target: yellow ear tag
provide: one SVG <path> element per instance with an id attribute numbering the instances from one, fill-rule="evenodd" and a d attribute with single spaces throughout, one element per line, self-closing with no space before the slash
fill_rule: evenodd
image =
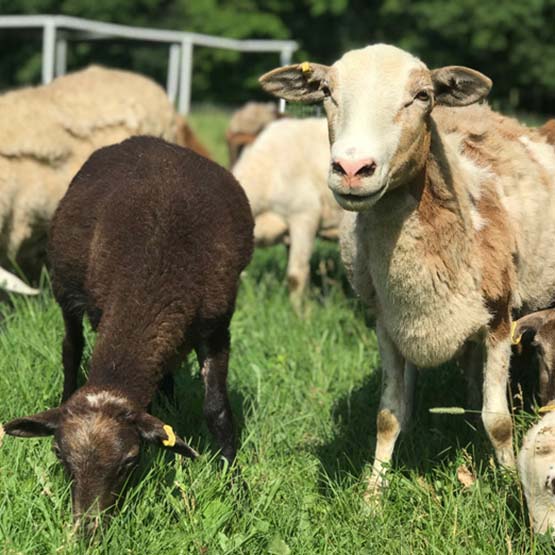
<path id="1" fill-rule="evenodd" d="M 513 321 L 511 324 L 511 341 L 513 345 L 519 345 L 522 337 L 522 333 L 517 337 L 516 338 L 514 334 L 516 329 L 517 323 L 518 322 Z"/>
<path id="2" fill-rule="evenodd" d="M 303 73 L 307 73 L 313 71 L 309 62 L 306 61 L 300 64 L 300 68 Z"/>
<path id="3" fill-rule="evenodd" d="M 541 413 L 545 413 L 555 411 L 555 405 L 547 405 L 538 409 L 538 412 Z"/>
<path id="4" fill-rule="evenodd" d="M 176 437 L 174 432 L 171 426 L 166 424 L 163 428 L 167 435 L 167 439 L 162 441 L 163 445 L 168 447 L 172 447 L 175 446 L 176 442 Z"/>

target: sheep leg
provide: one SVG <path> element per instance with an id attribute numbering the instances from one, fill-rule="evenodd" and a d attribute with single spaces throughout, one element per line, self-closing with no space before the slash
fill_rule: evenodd
<path id="1" fill-rule="evenodd" d="M 405 360 L 404 374 L 405 402 L 405 408 L 402 428 L 406 429 L 413 414 L 414 408 L 414 399 L 418 375 L 418 370 L 415 365 Z"/>
<path id="2" fill-rule="evenodd" d="M 310 270 L 310 261 L 318 228 L 319 219 L 311 214 L 302 213 L 294 215 L 288 220 L 289 226 L 290 246 L 287 273 L 290 300 L 296 311 L 300 312 L 302 302 L 302 298 L 309 278 Z"/>
<path id="3" fill-rule="evenodd" d="M 482 380 L 482 373 L 484 365 L 483 354 L 483 349 L 481 344 L 474 343 L 470 343 L 466 349 L 461 362 L 463 366 L 466 384 L 466 396 L 467 408 L 474 410 L 478 410 L 480 406 L 482 396 L 480 388 L 480 383 Z"/>
<path id="4" fill-rule="evenodd" d="M 213 334 L 209 339 L 205 340 L 197 351 L 197 355 L 201 366 L 201 374 L 205 385 L 204 414 L 209 429 L 221 451 L 222 456 L 231 464 L 236 455 L 234 436 L 232 413 L 228 397 L 226 384 L 227 378 L 230 341 L 230 335 L 227 327 Z"/>
<path id="5" fill-rule="evenodd" d="M 62 403 L 66 401 L 74 393 L 77 388 L 77 378 L 82 356 L 84 344 L 82 317 L 64 311 L 63 315 L 65 327 L 65 334 L 62 346 L 62 356 L 64 372 L 64 381 L 62 397 Z"/>
<path id="6" fill-rule="evenodd" d="M 382 390 L 377 419 L 377 441 L 374 462 L 365 497 L 366 501 L 372 501 L 386 484 L 384 475 L 387 467 L 391 460 L 393 451 L 396 441 L 408 414 L 406 402 L 406 394 L 411 384 L 411 376 L 407 376 L 407 384 L 405 384 L 405 361 L 378 318 L 376 325 L 376 330 L 380 355 L 382 363 Z"/>
<path id="7" fill-rule="evenodd" d="M 499 328 L 489 334 L 486 340 L 486 359 L 484 369 L 482 416 L 484 427 L 493 445 L 498 462 L 504 466 L 511 468 L 515 466 L 512 437 L 512 421 L 508 406 L 507 391 L 511 350 L 511 342 L 508 324 L 501 335 Z"/>

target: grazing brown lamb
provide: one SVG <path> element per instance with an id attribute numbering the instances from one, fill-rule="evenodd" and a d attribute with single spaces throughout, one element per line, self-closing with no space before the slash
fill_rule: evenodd
<path id="1" fill-rule="evenodd" d="M 64 386 L 61 406 L 31 416 L 15 419 L 5 425 L 6 434 L 23 437 L 54 435 L 55 450 L 72 479 L 73 515 L 93 517 L 113 504 L 124 481 L 137 462 L 141 440 L 149 442 L 192 458 L 196 453 L 164 423 L 146 411 L 160 383 L 192 348 L 197 354 L 205 387 L 204 415 L 223 456 L 231 463 L 235 456 L 232 415 L 226 389 L 230 340 L 229 325 L 233 314 L 240 274 L 250 260 L 253 248 L 253 220 L 245 193 L 229 172 L 198 154 L 160 139 L 141 136 L 96 151 L 76 175 L 55 214 L 51 228 L 49 249 L 53 272 L 53 291 L 63 313 L 66 333 L 63 343 Z M 83 350 L 82 318 L 86 312 L 97 335 L 86 384 L 77 390 L 77 374 Z"/>

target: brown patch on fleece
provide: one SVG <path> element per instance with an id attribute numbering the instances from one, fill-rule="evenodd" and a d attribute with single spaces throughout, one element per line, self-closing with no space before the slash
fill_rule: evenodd
<path id="1" fill-rule="evenodd" d="M 477 210 L 485 225 L 476 233 L 476 244 L 481 262 L 482 274 L 482 292 L 492 315 L 490 329 L 494 339 L 498 341 L 506 337 L 510 332 L 510 315 L 511 292 L 516 286 L 516 271 L 514 265 L 516 249 L 516 239 L 507 213 L 497 192 L 495 180 L 513 170 L 510 164 L 511 155 L 499 157 L 501 146 L 498 136 L 485 131 L 478 134 L 470 134 L 461 142 L 462 154 L 471 160 L 475 165 L 492 173 L 492 178 L 481 181 L 479 198 L 473 201 Z M 514 144 L 522 134 L 523 129 L 511 120 L 501 121 L 496 116 L 495 120 L 506 139 L 503 143 L 506 149 L 521 148 L 520 142 Z"/>
<path id="2" fill-rule="evenodd" d="M 542 127 L 538 128 L 538 132 L 543 136 L 544 136 L 547 142 L 555 146 L 555 119 L 549 119 Z"/>
<path id="3" fill-rule="evenodd" d="M 439 137 L 433 141 L 434 147 L 434 152 L 430 154 L 423 172 L 410 188 L 412 196 L 418 199 L 418 205 L 417 209 L 420 221 L 424 228 L 422 236 L 426 238 L 425 249 L 426 265 L 437 268 L 438 275 L 446 275 L 448 280 L 455 279 L 461 265 L 467 263 L 468 253 L 460 251 L 460 245 L 468 244 L 468 235 L 471 223 L 463 214 L 455 192 L 454 180 Z"/>
<path id="4" fill-rule="evenodd" d="M 212 160 L 212 157 L 207 149 L 198 138 L 184 117 L 178 115 L 176 118 L 177 126 L 175 143 L 181 146 L 189 148 L 198 154 Z"/>
<path id="5" fill-rule="evenodd" d="M 399 423 L 397 419 L 389 409 L 383 409 L 379 411 L 377 418 L 377 430 L 380 437 L 388 438 L 392 438 L 398 433 L 399 429 Z"/>

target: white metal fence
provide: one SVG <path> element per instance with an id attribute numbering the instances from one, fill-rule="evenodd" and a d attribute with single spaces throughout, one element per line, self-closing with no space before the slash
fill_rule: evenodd
<path id="1" fill-rule="evenodd" d="M 169 45 L 166 91 L 173 103 L 177 100 L 178 110 L 182 113 L 188 113 L 190 107 L 191 97 L 193 50 L 195 46 L 234 50 L 242 52 L 272 52 L 280 54 L 281 65 L 289 64 L 293 54 L 299 46 L 295 41 L 261 40 L 239 40 L 188 32 L 136 27 L 101 22 L 66 16 L 38 15 L 11 15 L 0 17 L 0 28 L 12 29 L 35 28 L 42 29 L 42 83 L 48 83 L 56 76 L 63 75 L 66 71 L 66 65 L 68 42 L 74 40 L 121 38 L 145 42 L 153 42 Z M 283 102 L 279 109 L 285 108 Z"/>

